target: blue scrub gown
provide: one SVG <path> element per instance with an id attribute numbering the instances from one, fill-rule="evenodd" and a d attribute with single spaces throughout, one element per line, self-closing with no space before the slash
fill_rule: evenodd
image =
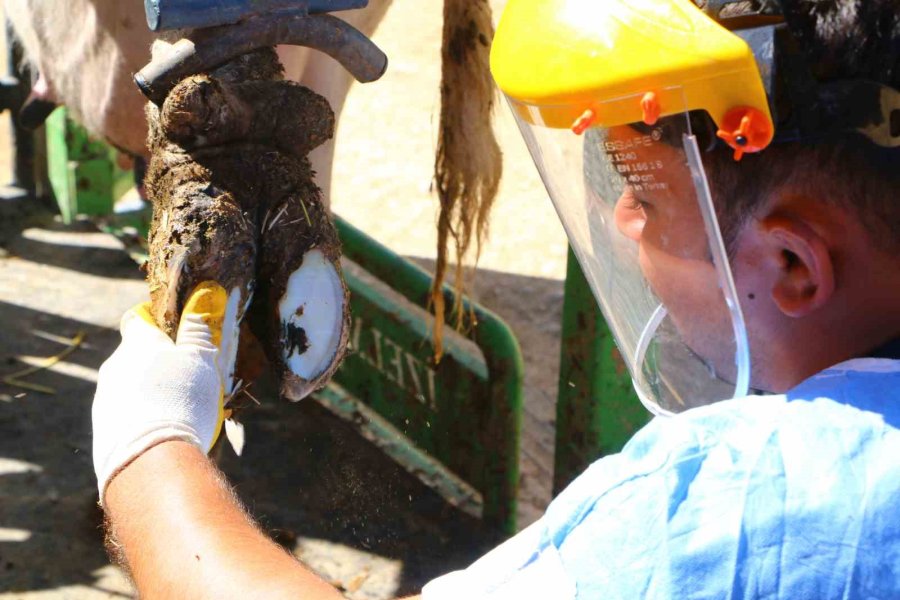
<path id="1" fill-rule="evenodd" d="M 632 438 L 622 452 L 597 461 L 554 500 L 541 519 L 467 568 L 432 581 L 423 591 L 424 600 L 499 598 L 593 599 L 640 598 L 711 599 L 730 598 L 841 599 L 900 598 L 900 360 L 869 358 L 848 361 L 823 371 L 784 395 L 746 397 L 697 408 L 673 417 L 655 419 Z"/>

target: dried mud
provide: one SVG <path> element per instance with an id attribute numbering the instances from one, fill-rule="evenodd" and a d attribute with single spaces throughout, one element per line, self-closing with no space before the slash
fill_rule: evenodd
<path id="1" fill-rule="evenodd" d="M 289 394 L 300 383 L 284 363 L 285 350 L 306 351 L 305 332 L 292 330 L 281 322 L 278 306 L 290 276 L 302 265 L 305 254 L 316 247 L 339 269 L 340 243 L 306 155 L 334 135 L 334 114 L 325 99 L 299 84 L 281 80 L 281 67 L 273 50 L 269 49 L 242 56 L 214 72 L 187 77 L 174 87 L 161 107 L 148 104 L 150 163 L 145 184 L 154 208 L 149 244 L 148 274 L 154 318 L 172 338 L 186 299 L 198 283 L 212 279 L 228 290 L 240 289 L 243 308 L 251 299 L 249 323 Z M 345 332 L 332 367 L 312 383 L 324 382 L 336 368 L 347 344 Z M 349 312 L 344 313 L 344 331 L 349 330 Z"/>

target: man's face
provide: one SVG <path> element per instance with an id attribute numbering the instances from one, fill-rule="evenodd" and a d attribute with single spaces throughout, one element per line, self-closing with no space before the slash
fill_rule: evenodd
<path id="1" fill-rule="evenodd" d="M 618 153 L 608 158 L 629 172 L 650 173 L 628 184 L 615 204 L 614 217 L 617 230 L 628 239 L 637 244 L 640 268 L 652 289 L 665 306 L 671 319 L 686 345 L 713 369 L 718 377 L 730 381 L 735 380 L 735 346 L 730 314 L 720 287 L 694 185 L 683 150 L 663 143 L 635 144 L 628 153 Z M 636 134 L 629 126 L 611 130 L 608 139 L 621 141 Z"/>

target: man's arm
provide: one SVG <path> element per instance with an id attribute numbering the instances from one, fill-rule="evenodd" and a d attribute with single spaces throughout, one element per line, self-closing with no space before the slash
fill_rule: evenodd
<path id="1" fill-rule="evenodd" d="M 93 455 L 101 503 L 107 514 L 110 537 L 116 554 L 129 567 L 141 598 L 307 598 L 312 600 L 341 598 L 339 593 L 265 536 L 241 507 L 224 478 L 204 453 L 214 444 L 222 427 L 224 386 L 231 378 L 229 343 L 236 343 L 235 313 L 228 310 L 230 296 L 216 283 L 201 284 L 186 303 L 175 343 L 156 327 L 145 305 L 134 308 L 122 318 L 122 344 L 101 368 L 92 413 L 94 434 Z"/>
<path id="2" fill-rule="evenodd" d="M 222 476 L 207 457 L 194 445 L 179 441 L 170 441 L 153 446 L 114 477 L 106 491 L 106 506 L 115 543 L 120 544 L 141 598 L 307 598 L 311 600 L 342 598 L 334 588 L 307 570 L 296 560 L 262 533 L 241 508 Z"/>

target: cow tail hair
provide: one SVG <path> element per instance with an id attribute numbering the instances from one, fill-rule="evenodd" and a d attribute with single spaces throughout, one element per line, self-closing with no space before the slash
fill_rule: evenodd
<path id="1" fill-rule="evenodd" d="M 454 283 L 456 297 L 453 308 L 457 330 L 463 327 L 465 316 L 462 299 L 465 288 L 463 260 L 474 248 L 476 265 L 483 244 L 487 236 L 489 212 L 497 193 L 502 172 L 502 156 L 491 125 L 491 117 L 496 95 L 489 67 L 489 53 L 494 31 L 489 0 L 444 0 L 444 12 L 442 54 L 441 109 L 434 177 L 440 204 L 436 269 L 431 294 L 431 303 L 435 316 L 434 330 L 435 360 L 439 361 L 443 352 L 442 333 L 447 308 L 443 290 L 443 283 L 448 271 L 451 246 L 456 263 Z"/>

